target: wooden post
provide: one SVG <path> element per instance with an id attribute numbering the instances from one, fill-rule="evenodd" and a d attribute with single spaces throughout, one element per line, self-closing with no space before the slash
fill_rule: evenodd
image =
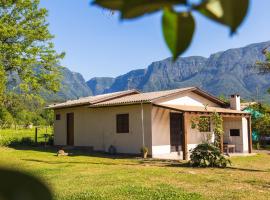
<path id="1" fill-rule="evenodd" d="M 186 112 L 184 112 L 183 115 L 183 141 L 182 146 L 183 156 L 183 160 L 187 160 L 188 159 L 188 155 L 187 140 L 187 116 L 188 116 Z"/>
<path id="2" fill-rule="evenodd" d="M 37 145 L 38 140 L 37 142 L 37 139 L 38 129 L 39 128 L 35 127 L 35 144 Z"/>
<path id="3" fill-rule="evenodd" d="M 247 119 L 248 123 L 248 145 L 249 143 L 248 149 L 249 153 L 252 153 L 252 134 L 251 121 L 251 117 L 250 115 Z"/>

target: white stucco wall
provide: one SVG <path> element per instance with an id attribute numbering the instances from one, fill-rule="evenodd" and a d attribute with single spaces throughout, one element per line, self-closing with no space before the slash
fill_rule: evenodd
<path id="1" fill-rule="evenodd" d="M 157 155 L 169 154 L 171 152 L 170 139 L 170 110 L 157 107 L 154 106 L 152 109 L 152 156 L 154 157 Z"/>
<path id="2" fill-rule="evenodd" d="M 161 102 L 159 102 L 159 104 L 164 105 L 181 105 L 198 106 L 202 106 L 204 107 L 206 105 L 213 107 L 220 107 L 217 104 L 199 95 L 192 92 L 187 93 L 183 94 L 182 94 L 169 98 L 166 99 Z"/>
<path id="3" fill-rule="evenodd" d="M 248 153 L 248 126 L 247 119 L 243 117 L 239 117 L 237 118 L 235 117 L 231 118 L 227 117 L 223 119 L 224 133 L 224 142 L 236 145 L 236 152 L 244 153 Z M 230 129 L 239 129 L 240 131 L 240 136 L 230 136 Z"/>
<path id="4" fill-rule="evenodd" d="M 214 142 L 214 135 L 212 129 L 213 131 L 213 125 L 211 121 L 211 131 L 209 132 L 200 132 L 197 128 L 193 129 L 191 126 L 191 121 L 192 117 L 200 117 L 197 115 L 188 115 L 187 118 L 187 135 L 188 153 L 188 157 L 190 154 L 190 150 L 194 149 L 197 145 L 207 141 L 207 138 L 209 134 L 210 136 L 211 140 L 209 141 Z"/>
<path id="5" fill-rule="evenodd" d="M 143 145 L 141 119 L 141 105 L 131 105 L 127 106 L 110 107 L 98 108 L 88 108 L 84 107 L 70 108 L 58 110 L 55 110 L 55 114 L 61 114 L 61 120 L 56 120 L 54 128 L 55 137 L 54 138 L 55 145 L 66 145 L 66 114 L 72 112 L 74 113 L 74 146 L 88 146 L 93 148 L 98 151 L 107 151 L 110 145 L 114 145 L 119 153 L 132 153 L 136 154 L 140 153 L 140 149 Z M 149 152 L 151 155 L 151 110 L 152 106 L 149 104 L 143 104 L 144 116 L 145 145 L 149 148 Z M 116 133 L 116 115 L 127 113 L 129 114 L 129 133 Z"/>

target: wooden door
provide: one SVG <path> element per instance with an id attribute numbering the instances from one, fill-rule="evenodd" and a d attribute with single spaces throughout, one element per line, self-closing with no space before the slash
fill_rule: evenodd
<path id="1" fill-rule="evenodd" d="M 74 113 L 67 113 L 67 145 L 72 146 L 74 145 Z"/>
<path id="2" fill-rule="evenodd" d="M 171 151 L 178 151 L 180 150 L 179 147 L 180 146 L 182 145 L 183 129 L 183 117 L 182 113 L 170 113 L 170 135 Z"/>

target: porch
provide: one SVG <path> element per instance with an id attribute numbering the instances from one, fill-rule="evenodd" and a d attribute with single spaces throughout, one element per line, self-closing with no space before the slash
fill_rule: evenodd
<path id="1" fill-rule="evenodd" d="M 169 152 L 161 154 L 157 154 L 153 156 L 154 158 L 167 159 L 173 159 L 180 160 L 178 159 L 188 160 L 190 155 L 190 150 L 194 148 L 199 144 L 208 140 L 210 135 L 211 142 L 214 142 L 213 123 L 210 119 L 210 127 L 209 131 L 202 132 L 197 129 L 192 128 L 191 121 L 192 117 L 209 117 L 209 120 L 213 112 L 218 112 L 222 116 L 224 133 L 222 141 L 223 146 L 221 150 L 224 154 L 235 155 L 249 155 L 252 151 L 251 128 L 251 119 L 249 114 L 241 111 L 239 111 L 221 108 L 213 108 L 213 107 L 205 109 L 203 107 L 187 106 L 178 106 L 172 105 L 168 106 L 160 105 L 154 105 L 160 109 L 164 109 L 168 111 L 168 117 L 170 141 Z"/>

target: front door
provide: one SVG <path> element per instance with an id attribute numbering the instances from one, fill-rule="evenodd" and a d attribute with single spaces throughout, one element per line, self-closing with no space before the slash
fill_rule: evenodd
<path id="1" fill-rule="evenodd" d="M 67 113 L 67 145 L 72 146 L 74 145 L 74 113 Z"/>
<path id="2" fill-rule="evenodd" d="M 170 113 L 170 136 L 171 152 L 176 151 L 178 152 L 181 148 L 182 143 L 183 129 L 183 114 L 181 113 L 172 113 L 174 112 Z"/>

